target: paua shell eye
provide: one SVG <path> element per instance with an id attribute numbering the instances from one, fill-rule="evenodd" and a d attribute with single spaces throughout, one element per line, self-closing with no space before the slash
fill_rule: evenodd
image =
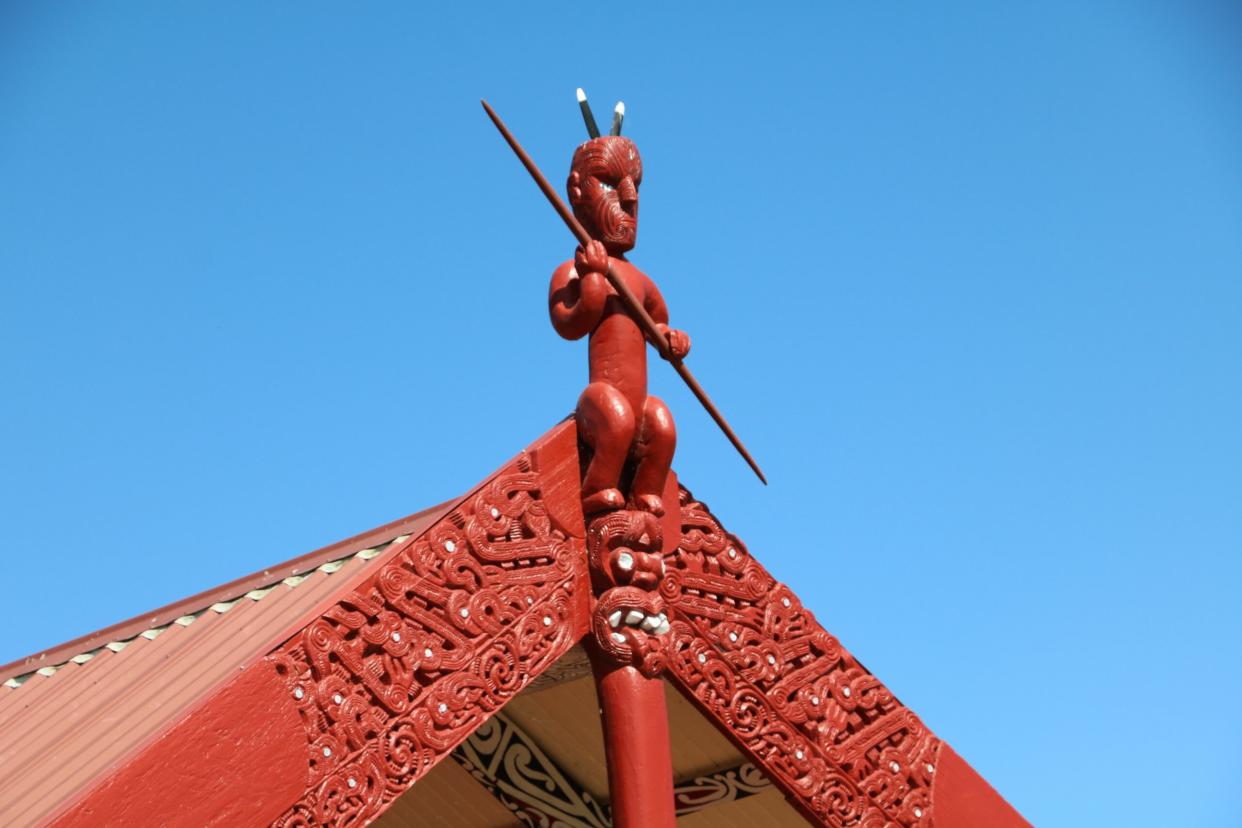
<path id="1" fill-rule="evenodd" d="M 600 188 L 605 192 L 609 192 L 614 191 L 615 187 L 611 185 L 601 181 L 600 184 Z"/>

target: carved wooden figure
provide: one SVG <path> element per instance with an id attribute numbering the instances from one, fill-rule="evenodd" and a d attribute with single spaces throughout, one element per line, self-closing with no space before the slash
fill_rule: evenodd
<path id="1" fill-rule="evenodd" d="M 583 482 L 583 507 L 587 515 L 628 506 L 660 517 L 664 511 L 661 497 L 674 452 L 676 435 L 672 416 L 663 401 L 647 394 L 646 339 L 638 323 L 631 317 L 604 275 L 611 265 L 655 321 L 672 354 L 681 359 L 691 349 L 688 335 L 668 327 L 669 312 L 655 283 L 624 257 L 635 246 L 642 164 L 636 145 L 628 138 L 612 135 L 591 139 L 579 146 L 573 157 L 567 192 L 575 215 L 594 240 L 553 272 L 548 303 L 553 325 L 559 334 L 569 340 L 589 336 L 590 383 L 579 398 L 575 414 L 580 435 L 592 452 Z M 622 479 L 627 461 L 635 464 L 627 498 L 622 491 Z"/>

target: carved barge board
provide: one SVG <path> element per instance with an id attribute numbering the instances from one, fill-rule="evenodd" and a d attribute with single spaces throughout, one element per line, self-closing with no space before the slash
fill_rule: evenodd
<path id="1" fill-rule="evenodd" d="M 1029 824 L 949 747 L 939 740 L 802 607 L 793 591 L 776 581 L 690 492 L 680 487 L 681 544 L 666 560 L 668 573 L 661 586 L 673 619 L 667 677 L 786 793 L 787 797 L 813 824 L 838 828 L 879 828 L 892 825 L 949 828 L 1005 828 Z"/>
<path id="2" fill-rule="evenodd" d="M 49 823 L 59 826 L 206 825 L 365 826 L 585 634 L 589 591 L 578 490 L 577 445 L 572 423 L 562 423 L 509 463 L 426 531 L 384 552 L 359 582 L 350 584 L 292 631 L 284 644 L 199 700 L 185 716 L 135 750 L 67 804 Z"/>

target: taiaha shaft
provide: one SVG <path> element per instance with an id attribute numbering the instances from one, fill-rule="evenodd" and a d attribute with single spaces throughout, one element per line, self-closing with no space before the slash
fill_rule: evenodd
<path id="1" fill-rule="evenodd" d="M 667 342 L 654 321 L 622 280 L 610 267 L 605 275 L 630 314 L 643 330 L 647 338 L 657 349 L 662 357 L 671 364 L 706 410 L 765 486 L 767 481 L 758 465 L 682 360 L 672 353 Z M 490 105 L 483 99 L 482 105 L 491 120 L 527 170 L 548 200 L 580 243 L 585 248 L 592 239 Z"/>

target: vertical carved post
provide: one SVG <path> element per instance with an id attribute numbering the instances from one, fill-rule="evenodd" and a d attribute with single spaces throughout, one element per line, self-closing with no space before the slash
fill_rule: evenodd
<path id="1" fill-rule="evenodd" d="M 581 242 L 573 258 L 554 269 L 549 288 L 549 314 L 555 330 L 569 340 L 589 335 L 590 380 L 574 411 L 583 463 L 581 491 L 583 512 L 587 517 L 587 548 L 595 602 L 589 648 L 600 703 L 615 823 L 620 828 L 672 828 L 675 823 L 666 708 L 660 674 L 666 664 L 665 643 L 671 629 L 660 588 L 664 573 L 661 518 L 676 440 L 674 421 L 664 402 L 647 393 L 647 342 L 678 367 L 691 347 L 687 334 L 669 327 L 668 308 L 654 282 L 624 257 L 636 241 L 638 193 L 644 171 L 635 143 L 616 134 L 600 138 L 584 96 L 579 96 L 592 138 L 575 150 L 566 187 L 573 216 L 489 108 L 489 114 Z"/>
<path id="2" fill-rule="evenodd" d="M 659 586 L 664 574 L 661 521 L 648 512 L 621 510 L 595 517 L 588 525 L 588 555 L 597 602 L 592 615 L 592 635 L 588 645 L 600 706 L 614 822 L 617 828 L 674 828 L 673 779 L 666 706 L 660 674 L 666 664 L 665 643 L 670 627 Z"/>

